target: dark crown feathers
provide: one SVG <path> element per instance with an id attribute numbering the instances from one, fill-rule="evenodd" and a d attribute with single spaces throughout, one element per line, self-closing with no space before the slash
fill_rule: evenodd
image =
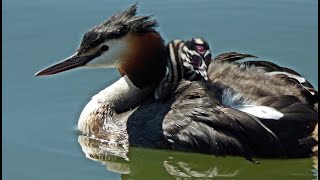
<path id="1" fill-rule="evenodd" d="M 152 29 L 158 25 L 156 20 L 151 18 L 151 16 L 136 16 L 137 12 L 137 4 L 134 4 L 124 11 L 120 13 L 114 15 L 109 18 L 103 23 L 96 26 L 91 30 L 85 33 L 82 41 L 80 46 L 79 53 L 83 52 L 100 44 L 107 40 L 107 39 L 118 38 L 130 32 L 140 34 L 149 32 L 153 32 L 156 30 Z"/>

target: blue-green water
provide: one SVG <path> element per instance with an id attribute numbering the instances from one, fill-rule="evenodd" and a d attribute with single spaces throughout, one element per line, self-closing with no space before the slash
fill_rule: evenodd
<path id="1" fill-rule="evenodd" d="M 12 180 L 21 179 L 78 179 L 170 179 L 194 177 L 204 177 L 217 179 L 231 176 L 236 179 L 314 179 L 311 159 L 276 160 L 259 159 L 262 164 L 256 165 L 237 157 L 217 158 L 205 155 L 131 148 L 127 156 L 127 160 L 110 156 L 97 155 L 96 143 L 79 137 L 75 129 L 79 115 L 85 105 L 93 95 L 119 78 L 117 71 L 112 69 L 79 69 L 49 77 L 33 77 L 35 72 L 71 54 L 76 50 L 84 32 L 113 14 L 128 7 L 133 1 L 100 0 L 90 1 L 80 0 L 76 1 L 66 0 L 34 0 L 30 1 L 16 0 L 3 0 L 2 18 L 3 22 L 2 41 L 3 108 L 2 155 L 3 178 Z M 318 33 L 318 2 L 314 0 L 266 0 L 262 1 L 250 0 L 237 1 L 221 0 L 186 0 L 164 1 L 151 0 L 139 2 L 139 12 L 143 14 L 154 14 L 160 25 L 158 29 L 166 41 L 178 38 L 202 37 L 208 40 L 215 54 L 230 51 L 249 53 L 294 69 L 309 79 L 313 85 L 318 86 Z M 85 153 L 91 152 L 91 157 L 87 159 Z M 99 159 L 100 163 L 91 159 Z"/>

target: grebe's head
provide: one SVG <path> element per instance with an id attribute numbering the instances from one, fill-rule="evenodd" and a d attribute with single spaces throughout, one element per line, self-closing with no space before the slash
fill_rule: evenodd
<path id="1" fill-rule="evenodd" d="M 155 70 L 150 70 L 152 63 L 157 67 L 157 63 L 165 64 L 165 58 L 163 41 L 159 33 L 154 30 L 154 28 L 157 24 L 157 22 L 149 16 L 136 16 L 137 4 L 135 4 L 123 12 L 114 15 L 101 24 L 96 26 L 88 32 L 84 34 L 81 44 L 77 51 L 71 56 L 64 60 L 37 73 L 36 76 L 49 75 L 58 73 L 81 66 L 94 67 L 100 67 L 105 68 L 114 67 L 118 68 L 121 74 L 130 76 L 134 79 L 139 79 L 141 75 L 136 72 L 148 73 Z M 151 62 L 153 61 L 163 61 L 163 62 Z"/>

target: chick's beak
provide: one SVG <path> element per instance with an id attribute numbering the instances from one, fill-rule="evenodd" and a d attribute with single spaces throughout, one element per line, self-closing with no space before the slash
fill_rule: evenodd
<path id="1" fill-rule="evenodd" d="M 78 67 L 83 66 L 90 61 L 96 57 L 95 55 L 81 56 L 78 55 L 78 52 L 76 52 L 76 53 L 67 58 L 62 61 L 44 69 L 36 73 L 35 76 L 41 76 L 50 75 L 62 72 L 68 70 Z"/>

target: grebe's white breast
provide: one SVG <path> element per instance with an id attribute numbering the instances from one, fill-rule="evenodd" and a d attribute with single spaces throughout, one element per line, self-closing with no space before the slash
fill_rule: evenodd
<path id="1" fill-rule="evenodd" d="M 86 105 L 81 114 L 78 123 L 78 129 L 82 132 L 86 134 L 92 134 L 92 131 L 96 131 L 98 127 L 102 128 L 103 121 L 109 116 L 109 117 L 116 113 L 121 113 L 129 110 L 139 105 L 139 104 L 145 97 L 148 93 L 150 88 L 141 89 L 135 86 L 130 80 L 127 76 L 123 76 L 117 81 L 111 85 L 101 91 L 97 94 L 93 96 L 89 103 Z"/>

